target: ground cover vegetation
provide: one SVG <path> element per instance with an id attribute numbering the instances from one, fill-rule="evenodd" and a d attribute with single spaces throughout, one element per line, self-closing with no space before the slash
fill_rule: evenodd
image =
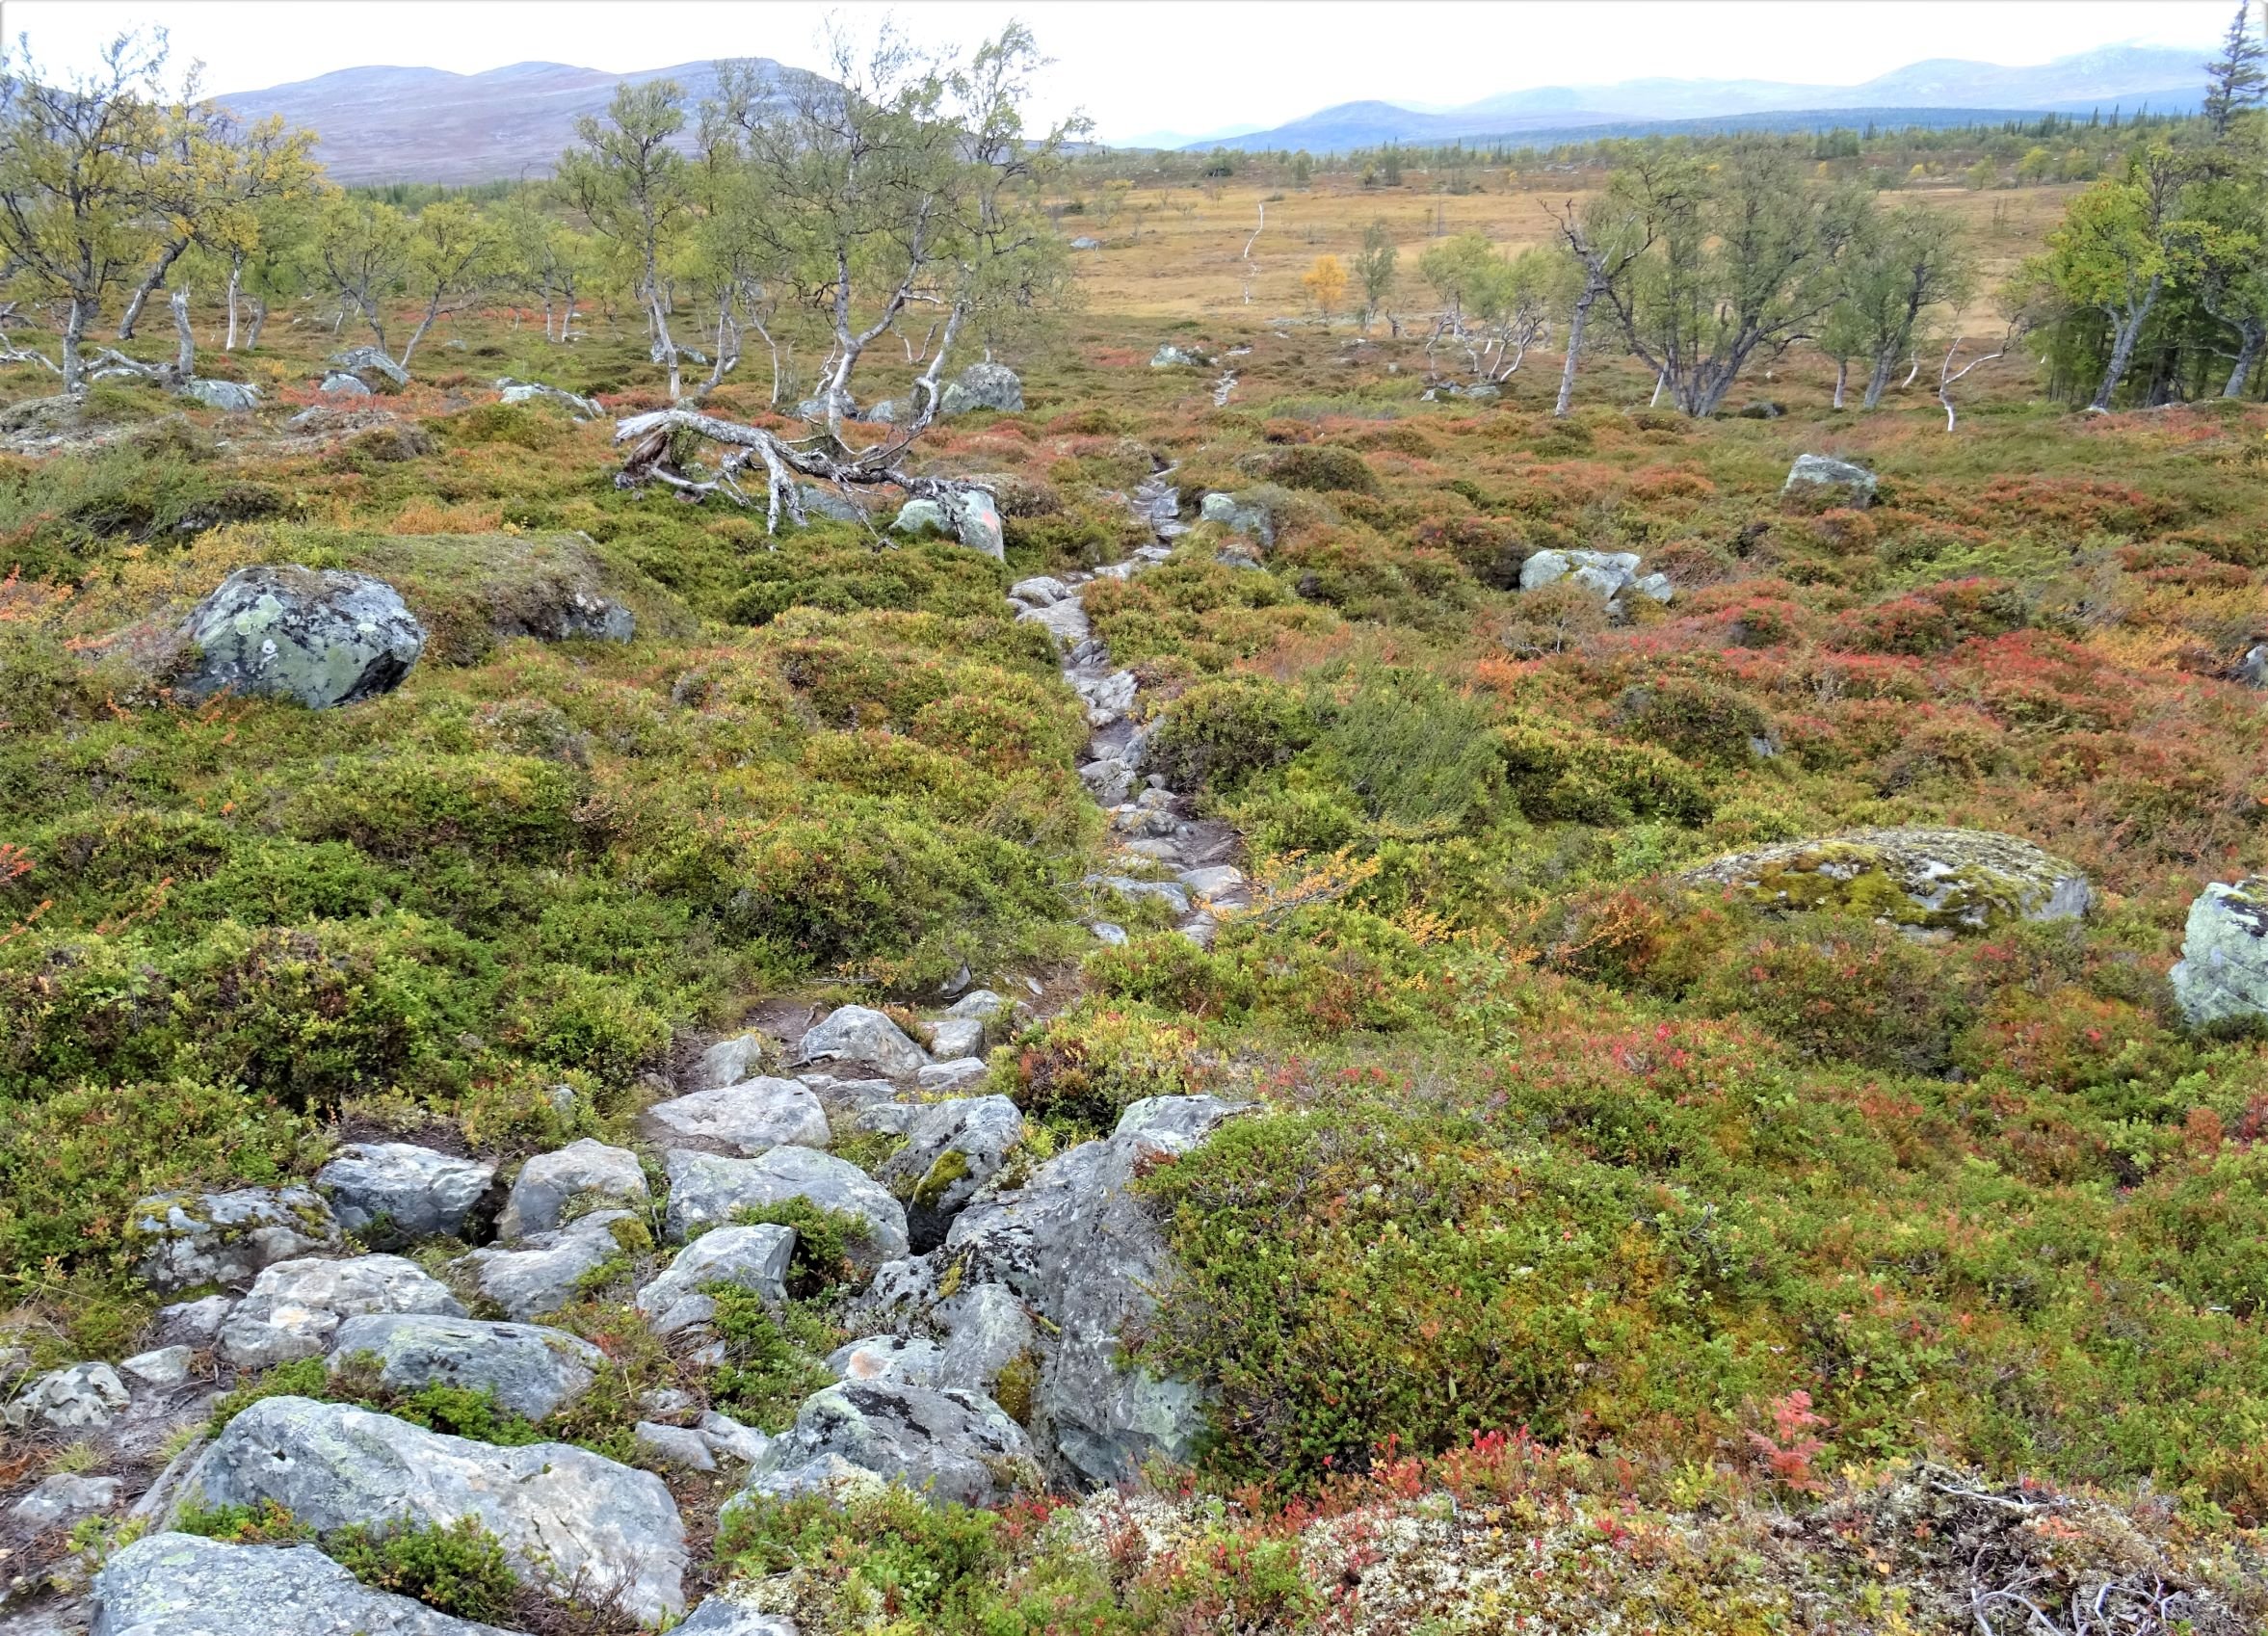
<path id="1" fill-rule="evenodd" d="M 2268 1061 L 2259 1028 L 2190 1026 L 2167 979 L 2199 887 L 2260 865 L 2268 767 L 2256 648 L 2268 639 L 2268 289 L 2255 43 L 2236 29 L 2204 119 L 1618 143 L 1543 154 L 1076 158 L 1014 118 L 1028 39 L 940 68 L 897 42 L 843 64 L 903 183 L 951 203 L 927 250 L 822 146 L 768 146 L 818 107 L 731 80 L 719 107 L 626 90 L 548 183 L 441 198 L 330 189 L 292 132 L 243 129 L 175 90 L 145 40 L 74 88 L 14 65 L 0 85 L 0 1338 L 40 1366 L 131 1352 L 158 1299 L 136 1279 L 132 1201 L 153 1191 L 303 1181 L 341 1140 L 394 1134 L 513 1164 L 584 1135 L 642 1146 L 636 1118 L 699 1047 L 753 1018 L 855 999 L 909 1012 L 963 974 L 1036 992 L 986 1081 L 1025 1113 L 1024 1171 L 1159 1095 L 1220 1094 L 1257 1107 L 1137 1181 L 1173 1265 L 1125 1358 L 1205 1389 L 1209 1431 L 1194 1462 L 1110 1495 L 936 1507 L 905 1491 L 716 1508 L 719 1483 L 674 1479 L 717 1584 L 758 1585 L 806 1631 L 1765 1629 L 2246 1629 L 2268 1611 Z M 846 1333 L 856 1225 L 802 1211 L 787 1304 L 717 1290 L 724 1362 L 697 1369 L 654 1340 L 630 1302 L 662 1223 L 632 1218 L 558 1323 L 606 1354 L 602 1384 L 549 1420 L 305 1359 L 225 1382 L 213 1425 L 269 1396 L 331 1398 L 501 1446 L 554 1438 L 631 1461 L 645 1395 L 667 1386 L 781 1432 Z M 1114 564 L 1155 537 L 1125 497 L 1169 465 L 1189 525 L 1161 564 L 1087 591 L 1094 634 L 1140 678 L 1149 767 L 1240 834 L 1254 899 L 1202 947 L 1144 904 L 1096 894 L 1109 829 L 1077 772 L 1090 726 L 1045 630 L 1002 600 L 1010 582 Z M 180 692 L 172 629 L 232 570 L 286 562 L 383 578 L 431 633 L 401 687 L 342 709 Z M 2005 831 L 2083 870 L 2097 898 L 2085 918 L 1915 931 L 1874 875 L 1792 911 L 1686 875 L 1727 852 L 1890 826 Z M 562 1621 L 470 1526 L 320 1538 L 359 1577 L 480 1620 Z M 997 496 L 1002 558 L 816 503 L 828 492 Z M 1668 601 L 1522 571 L 1566 551 L 1635 553 Z M 1014 365 L 1023 408 L 945 413 L 946 382 L 973 361 Z M 573 594 L 630 610 L 633 641 L 545 640 Z M 1809 452 L 1862 463 L 1872 496 L 1782 488 Z M 72 1468 L 68 1449 L 26 1432 L 0 1446 L 0 1483 Z M 237 1541 L 310 1538 L 293 1517 L 226 1510 L 183 1524 Z M 334 352 L 365 339 L 388 365 L 351 397 L 317 388 Z M 1264 536 L 1195 507 L 1207 490 L 1265 516 Z M 199 380 L 255 387 L 246 409 L 180 395 Z M 160 290 L 172 312 L 164 348 L 130 334 Z"/>

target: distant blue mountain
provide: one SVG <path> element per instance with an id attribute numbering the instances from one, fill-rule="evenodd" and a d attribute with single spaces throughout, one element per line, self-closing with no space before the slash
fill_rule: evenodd
<path id="1" fill-rule="evenodd" d="M 2153 112 L 2193 112 L 2202 99 L 2203 63 L 2211 51 L 2117 45 L 2035 66 L 2017 67 L 1942 58 L 1912 64 L 1856 86 L 1841 87 L 1760 81 L 1644 79 L 1600 86 L 1546 87 L 1503 93 L 1446 111 L 1419 111 L 1378 99 L 1339 104 L 1278 127 L 1187 145 L 1203 149 L 1343 151 L 1393 143 L 1418 145 L 1503 139 L 1533 142 L 1708 121 L 1715 128 L 1797 128 L 1838 112 L 1843 122 L 1955 123 L 1957 113 L 1982 118 L 2147 106 Z"/>

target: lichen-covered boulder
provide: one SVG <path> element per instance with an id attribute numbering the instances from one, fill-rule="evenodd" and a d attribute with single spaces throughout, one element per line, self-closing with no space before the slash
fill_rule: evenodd
<path id="1" fill-rule="evenodd" d="M 910 1243 L 916 1251 L 927 1251 L 942 1241 L 953 1220 L 983 1185 L 996 1175 L 1023 1132 L 1023 1118 L 1014 1102 L 1003 1095 L 947 1099 L 922 1107 L 906 1128 L 907 1144 L 880 1167 L 876 1176 L 905 1202 Z"/>
<path id="2" fill-rule="evenodd" d="M 684 1612 L 682 1580 L 689 1559 L 677 1508 L 660 1480 L 572 1445 L 551 1441 L 508 1448 L 427 1431 L 409 1422 L 346 1405 L 282 1395 L 257 1402 L 234 1417 L 199 1458 L 186 1488 L 207 1507 L 278 1505 L 318 1532 L 391 1519 L 446 1525 L 469 1515 L 497 1538 L 516 1573 L 557 1592 L 597 1601 L 613 1595 L 631 1617 L 650 1623 Z"/>
<path id="3" fill-rule="evenodd" d="M 232 412 L 245 412 L 256 408 L 261 400 L 257 388 L 246 383 L 210 379 L 199 378 L 188 381 L 177 388 L 177 394 L 207 408 Z"/>
<path id="4" fill-rule="evenodd" d="M 374 395 L 370 387 L 354 374 L 342 371 L 334 371 L 326 375 L 319 384 L 318 391 L 327 396 L 353 398 L 367 398 Z"/>
<path id="5" fill-rule="evenodd" d="M 300 1259 L 277 1263 L 265 1269 L 221 1329 L 216 1348 L 224 1359 L 240 1369 L 262 1368 L 329 1352 L 334 1333 L 348 1317 L 370 1313 L 417 1313 L 463 1317 L 465 1309 L 447 1287 L 404 1257 L 381 1253 L 344 1259 Z"/>
<path id="6" fill-rule="evenodd" d="M 511 1319 L 523 1322 L 558 1311 L 576 1299 L 585 1281 L 623 1252 L 626 1243 L 650 1243 L 650 1234 L 631 1212 L 601 1210 L 579 1217 L 566 1227 L 526 1237 L 512 1248 L 491 1247 L 476 1250 L 450 1266 L 451 1277 L 463 1280 L 481 1299 L 492 1303 Z"/>
<path id="7" fill-rule="evenodd" d="M 431 1314 L 375 1313 L 349 1317 L 337 1328 L 328 1366 L 332 1375 L 365 1372 L 388 1389 L 409 1394 L 432 1384 L 492 1392 L 500 1408 L 532 1420 L 541 1420 L 580 1397 L 593 1383 L 606 1359 L 595 1346 L 566 1332 L 549 1327 Z"/>
<path id="8" fill-rule="evenodd" d="M 908 1245 L 905 1211 L 900 1202 L 859 1168 L 832 1155 L 804 1148 L 783 1145 L 755 1159 L 732 1159 L 677 1148 L 665 1154 L 670 1185 L 666 1221 L 671 1238 L 684 1240 L 728 1220 L 736 1209 L 780 1205 L 796 1199 L 858 1218 L 865 1226 L 867 1242 L 856 1254 L 866 1267 L 905 1254 Z"/>
<path id="9" fill-rule="evenodd" d="M 154 1289 L 167 1293 L 211 1283 L 242 1285 L 270 1264 L 339 1246 L 339 1227 L 329 1206 L 314 1193 L 301 1186 L 278 1189 L 243 1189 L 224 1193 L 158 1195 L 139 1200 L 129 1218 L 125 1235 L 140 1277 Z"/>
<path id="10" fill-rule="evenodd" d="M 1214 361 L 1210 356 L 1192 349 L 1185 349 L 1171 343 L 1164 343 L 1158 348 L 1148 362 L 1151 368 L 1165 368 L 1180 366 L 1207 366 Z"/>
<path id="11" fill-rule="evenodd" d="M 378 347 L 363 344 L 332 356 L 329 361 L 334 368 L 361 377 L 375 375 L 390 382 L 397 386 L 409 384 L 409 373 Z"/>
<path id="12" fill-rule="evenodd" d="M 405 1143 L 359 1143 L 344 1145 L 315 1176 L 315 1187 L 328 1198 L 339 1226 L 375 1249 L 437 1235 L 462 1235 L 471 1214 L 489 1191 L 496 1166 Z"/>
<path id="13" fill-rule="evenodd" d="M 1806 453 L 1797 457 L 1783 485 L 1782 495 L 1830 501 L 1859 510 L 1871 505 L 1877 493 L 1879 481 L 1874 473 L 1855 463 L 1833 457 Z"/>
<path id="14" fill-rule="evenodd" d="M 1917 933 L 1990 930 L 2013 921 L 2078 918 L 2092 905 L 2092 887 L 2077 867 L 2017 836 L 1991 831 L 1946 829 L 1869 829 L 1817 839 L 1781 843 L 1719 858 L 1683 877 L 1694 884 L 1720 886 L 1766 910 L 1863 913 Z"/>
<path id="15" fill-rule="evenodd" d="M 114 1369 L 105 1362 L 83 1362 L 49 1372 L 34 1381 L 0 1412 L 0 1422 L 12 1428 L 33 1424 L 59 1431 L 73 1431 L 105 1426 L 129 1405 L 129 1393 Z"/>
<path id="16" fill-rule="evenodd" d="M 987 488 L 964 485 L 943 497 L 910 499 L 902 507 L 891 526 L 897 532 L 913 535 L 929 532 L 951 536 L 965 547 L 998 559 L 1004 558 L 1004 531 L 996 499 Z"/>
<path id="17" fill-rule="evenodd" d="M 636 1154 L 585 1137 L 563 1148 L 529 1158 L 514 1182 L 497 1227 L 506 1243 L 561 1228 L 573 1203 L 600 1201 L 632 1205 L 643 1204 L 648 1197 L 647 1183 Z"/>
<path id="18" fill-rule="evenodd" d="M 751 1473 L 750 1491 L 781 1498 L 831 1488 L 839 1462 L 923 1492 L 935 1502 L 996 1506 L 1021 1488 L 1038 1487 L 1039 1471 L 1022 1429 L 987 1396 L 959 1388 L 936 1389 L 883 1380 L 846 1382 L 814 1394 L 801 1406 L 793 1429 L 773 1441 Z"/>
<path id="19" fill-rule="evenodd" d="M 998 363 L 973 362 L 945 387 L 939 406 L 940 414 L 953 415 L 978 409 L 1018 413 L 1024 409 L 1021 381 L 1015 371 Z"/>
<path id="20" fill-rule="evenodd" d="M 1611 601 L 1635 583 L 1641 559 L 1636 553 L 1547 549 L 1534 553 L 1522 565 L 1519 581 L 1521 591 L 1529 591 L 1569 578 Z"/>
<path id="21" fill-rule="evenodd" d="M 519 381 L 506 376 L 495 383 L 501 404 L 542 402 L 558 404 L 578 420 L 597 419 L 605 412 L 598 403 L 561 388 L 541 383 Z"/>
<path id="22" fill-rule="evenodd" d="M 1214 523 L 1227 531 L 1249 535 L 1258 540 L 1264 547 L 1274 543 L 1273 517 L 1267 506 L 1256 499 L 1242 498 L 1230 492 L 1214 491 L 1205 494 L 1200 503 L 1200 520 Z"/>
<path id="23" fill-rule="evenodd" d="M 842 1061 L 863 1063 L 890 1075 L 910 1075 L 931 1061 L 929 1054 L 910 1038 L 884 1014 L 863 1006 L 850 1005 L 837 1008 L 804 1034 L 799 1049 L 802 1062 Z"/>
<path id="24" fill-rule="evenodd" d="M 2191 906 L 2186 924 L 2181 959 L 2170 974 L 2176 997 L 2192 1022 L 2202 1024 L 2268 1015 L 2268 877 L 2253 876 L 2235 884 L 2209 883 Z"/>
<path id="25" fill-rule="evenodd" d="M 19 1525 L 35 1532 L 64 1526 L 84 1517 L 109 1510 L 116 1505 L 124 1483 L 117 1477 L 88 1477 L 59 1472 L 43 1479 L 7 1509 L 9 1517 Z"/>
<path id="26" fill-rule="evenodd" d="M 194 701 L 224 692 L 293 699 L 311 709 L 332 708 L 388 692 L 404 679 L 425 646 L 426 631 L 391 586 L 365 575 L 284 565 L 250 567 L 234 572 L 192 610 L 181 635 L 198 649 L 198 659 L 176 684 L 176 692 Z"/>
<path id="27" fill-rule="evenodd" d="M 657 1141 L 704 1144 L 744 1156 L 754 1156 L 782 1144 L 824 1148 L 831 1143 L 831 1127 L 817 1096 L 799 1081 L 761 1076 L 659 1102 L 646 1109 L 642 1120 Z"/>
<path id="28" fill-rule="evenodd" d="M 656 1334 L 667 1336 L 711 1321 L 716 1304 L 706 1289 L 719 1283 L 749 1289 L 776 1306 L 786 1301 L 785 1280 L 795 1242 L 794 1228 L 770 1223 L 715 1227 L 683 1249 L 664 1273 L 638 1290 L 635 1305 Z"/>
<path id="29" fill-rule="evenodd" d="M 496 1627 L 457 1619 L 409 1597 L 372 1588 L 312 1545 L 228 1544 L 210 1538 L 171 1532 L 145 1536 L 107 1558 L 93 1582 L 92 1636 L 504 1636 Z"/>

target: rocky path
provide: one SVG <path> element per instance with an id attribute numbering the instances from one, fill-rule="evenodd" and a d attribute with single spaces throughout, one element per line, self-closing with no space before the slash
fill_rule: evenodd
<path id="1" fill-rule="evenodd" d="M 641 1152 L 589 1139 L 525 1160 L 506 1187 L 496 1163 L 395 1141 L 348 1144 L 306 1185 L 151 1198 L 138 1204 L 132 1233 L 144 1280 L 172 1297 L 129 1359 L 27 1374 L 23 1356 L 0 1350 L 0 1384 L 11 1447 L 84 1445 L 66 1468 L 0 1491 L 0 1631 L 53 1636 L 170 1628 L 190 1611 L 206 1636 L 283 1636 L 363 1629 L 471 1636 L 486 1630 L 357 1582 L 312 1546 L 229 1545 L 171 1530 L 187 1506 L 281 1506 L 318 1533 L 360 1523 L 480 1519 L 524 1580 L 567 1597 L 609 1599 L 646 1625 L 679 1618 L 698 1599 L 704 1517 L 679 1512 L 693 1483 L 776 1497 L 900 1481 L 946 1499 L 996 1504 L 1019 1488 L 1083 1491 L 1132 1480 L 1147 1459 L 1187 1459 L 1203 1422 L 1196 1389 L 1123 1365 L 1120 1335 L 1152 1307 L 1167 1252 L 1128 1184 L 1159 1156 L 1189 1151 L 1242 1107 L 1208 1096 L 1151 1097 L 1129 1108 L 1110 1134 L 1033 1164 L 1014 1101 L 975 1092 L 1015 1019 L 1005 997 L 978 988 L 908 1033 L 877 1010 L 844 1006 L 801 1031 L 749 1032 L 710 1047 L 638 1121 Z M 1025 580 L 1011 591 L 1019 617 L 1047 626 L 1094 729 L 1080 776 L 1109 814 L 1115 852 L 1083 884 L 1098 900 L 1161 899 L 1185 936 L 1209 943 L 1221 910 L 1246 901 L 1236 835 L 1144 769 L 1139 677 L 1115 666 L 1085 613 L 1086 591 L 1162 562 L 1186 528 L 1170 468 L 1127 497 L 1153 541 L 1093 574 Z M 513 1447 L 444 1435 L 324 1394 L 267 1397 L 212 1431 L 217 1397 L 278 1366 L 319 1361 L 341 1400 L 442 1385 L 492 1391 L 499 1408 L 538 1423 L 579 1403 L 616 1365 L 560 1323 L 598 1280 L 623 1299 L 672 1355 L 671 1373 L 637 1399 L 632 1464 L 556 1440 Z M 709 1401 L 708 1383 L 734 1357 L 714 1322 L 725 1287 L 783 1306 L 796 1231 L 734 1216 L 800 1200 L 857 1221 L 863 1288 L 840 1316 L 854 1338 L 824 1360 L 836 1382 L 806 1398 L 786 1429 L 771 1435 Z M 794 1636 L 791 1623 L 717 1593 L 685 1627 L 715 1636 Z M 73 1525 L 99 1517 L 134 1519 L 145 1536 L 100 1562 L 68 1548 Z M 1097 916 L 1097 938 L 1126 935 Z"/>
<path id="2" fill-rule="evenodd" d="M 1108 814 L 1118 853 L 1117 866 L 1088 877 L 1085 884 L 1129 897 L 1153 897 L 1168 904 L 1184 935 L 1209 944 L 1218 921 L 1210 910 L 1241 908 L 1249 901 L 1248 883 L 1230 859 L 1241 854 L 1241 839 L 1224 823 L 1193 817 L 1188 795 L 1169 789 L 1163 777 L 1143 771 L 1147 731 L 1137 721 L 1139 680 L 1132 670 L 1114 668 L 1104 643 L 1094 636 L 1082 600 L 1087 588 L 1103 579 L 1123 579 L 1171 556 L 1173 541 L 1189 530 L 1179 519 L 1180 494 L 1169 467 L 1142 482 L 1128 498 L 1129 507 L 1151 530 L 1155 539 L 1125 560 L 1083 576 L 1039 577 L 1018 582 L 1009 593 L 1020 618 L 1046 625 L 1062 652 L 1065 679 L 1086 703 L 1093 734 L 1079 774 Z M 1125 936 L 1113 922 L 1093 922 L 1096 935 L 1114 942 Z"/>

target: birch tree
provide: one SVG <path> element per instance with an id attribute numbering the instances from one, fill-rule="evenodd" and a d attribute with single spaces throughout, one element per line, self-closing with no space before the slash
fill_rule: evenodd
<path id="1" fill-rule="evenodd" d="M 2097 311 L 2110 323 L 2110 354 L 2089 409 L 2108 411 L 2131 363 L 2135 346 L 2166 288 L 2177 243 L 2191 232 L 2182 213 L 2185 193 L 2196 172 L 2196 158 L 2161 145 L 2135 155 L 2125 175 L 2097 182 L 2072 200 L 2062 223 L 2049 233 L 2046 251 L 2030 265 L 2026 274 L 2069 306 Z"/>
<path id="2" fill-rule="evenodd" d="M 638 86 L 619 86 L 604 117 L 581 116 L 575 125 L 579 145 L 564 153 L 558 170 L 561 189 L 596 233 L 618 246 L 636 267 L 634 293 L 646 313 L 655 358 L 667 366 L 672 400 L 681 395 L 678 348 L 670 329 L 662 267 L 690 223 L 693 202 L 687 160 L 672 143 L 685 124 L 682 90 L 672 81 L 660 80 Z"/>

